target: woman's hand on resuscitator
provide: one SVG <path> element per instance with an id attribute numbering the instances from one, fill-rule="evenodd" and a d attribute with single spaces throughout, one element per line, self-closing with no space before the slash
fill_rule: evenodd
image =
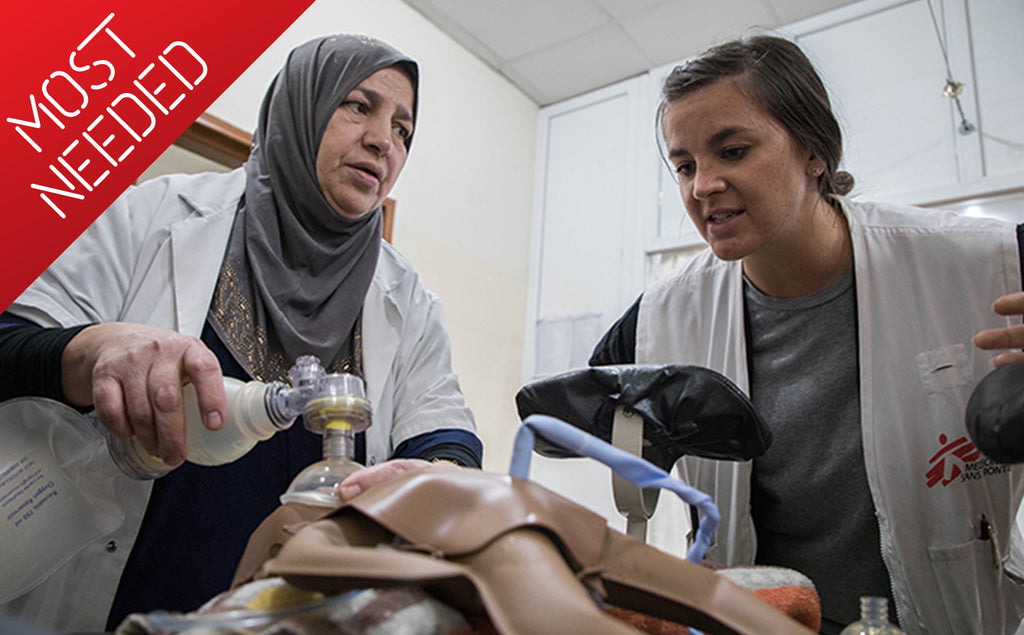
<path id="1" fill-rule="evenodd" d="M 62 359 L 62 384 L 66 400 L 77 406 L 93 406 L 100 422 L 114 435 L 124 438 L 136 435 L 144 449 L 170 465 L 177 465 L 186 459 L 186 428 L 182 387 L 186 382 L 194 385 L 204 424 L 211 429 L 220 429 L 225 418 L 226 400 L 220 367 L 215 355 L 198 339 L 158 327 L 119 322 L 93 325 L 82 330 L 67 344 Z"/>

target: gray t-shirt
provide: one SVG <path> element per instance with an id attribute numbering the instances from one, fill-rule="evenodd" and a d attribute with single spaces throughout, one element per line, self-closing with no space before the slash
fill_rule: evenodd
<path id="1" fill-rule="evenodd" d="M 859 617 L 859 596 L 877 595 L 891 598 L 889 577 L 881 558 L 879 530 L 865 472 L 860 421 L 856 315 L 853 269 L 825 288 L 804 297 L 789 299 L 770 298 L 745 281 L 752 400 L 772 430 L 774 441 L 766 454 L 754 460 L 752 511 L 758 538 L 757 563 L 790 567 L 810 577 L 820 594 L 823 617 L 822 633 L 836 633 Z"/>

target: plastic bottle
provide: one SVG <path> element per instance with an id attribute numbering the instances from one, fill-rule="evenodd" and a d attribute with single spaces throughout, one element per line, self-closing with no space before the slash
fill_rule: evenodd
<path id="1" fill-rule="evenodd" d="M 364 466 L 354 460 L 355 434 L 365 430 L 372 424 L 372 408 L 366 397 L 362 378 L 348 374 L 330 374 L 322 377 L 318 380 L 314 398 L 307 403 L 303 415 L 304 426 L 309 430 L 323 435 L 323 459 L 307 467 L 294 478 L 288 489 L 280 498 L 282 503 L 297 503 L 315 506 L 337 507 L 342 503 L 335 493 L 335 489 L 345 477 Z"/>
<path id="2" fill-rule="evenodd" d="M 860 604 L 861 618 L 843 629 L 840 635 L 901 635 L 902 631 L 888 621 L 888 599 L 880 597 L 866 596 L 860 598 Z"/>
<path id="3" fill-rule="evenodd" d="M 233 462 L 248 453 L 258 442 L 269 438 L 278 431 L 289 428 L 297 417 L 302 414 L 307 402 L 313 397 L 317 380 L 324 375 L 324 369 L 315 356 L 304 356 L 299 358 L 289 372 L 292 387 L 280 382 L 243 381 L 228 377 L 224 378 L 227 407 L 225 422 L 221 429 L 212 432 L 204 426 L 199 411 L 194 387 L 190 384 L 182 388 L 187 428 L 187 461 L 195 464 L 211 466 Z M 148 454 L 135 436 L 123 439 L 106 432 L 107 443 L 112 461 L 127 475 L 140 480 L 159 478 L 175 468 Z"/>

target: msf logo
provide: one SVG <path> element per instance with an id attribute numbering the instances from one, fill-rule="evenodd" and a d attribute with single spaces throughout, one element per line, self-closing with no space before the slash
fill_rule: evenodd
<path id="1" fill-rule="evenodd" d="M 981 453 L 974 444 L 970 442 L 966 436 L 961 437 L 951 442 L 945 434 L 940 434 L 939 441 L 942 447 L 929 461 L 930 468 L 926 474 L 927 487 L 931 488 L 940 483 L 945 487 L 955 480 L 966 480 L 967 472 L 975 472 L 976 463 L 981 457 Z"/>

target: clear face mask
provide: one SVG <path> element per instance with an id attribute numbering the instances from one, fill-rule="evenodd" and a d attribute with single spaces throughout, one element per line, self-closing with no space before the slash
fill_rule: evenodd
<path id="1" fill-rule="evenodd" d="M 283 504 L 296 503 L 315 506 L 337 507 L 342 504 L 336 493 L 337 486 L 350 474 L 363 467 L 354 460 L 355 448 L 355 435 L 369 428 L 372 422 L 372 408 L 366 397 L 363 381 L 360 377 L 349 374 L 329 374 L 319 378 L 316 385 L 315 396 L 306 403 L 303 417 L 305 428 L 323 436 L 323 459 L 309 466 L 297 475 L 286 492 L 279 498 Z"/>

